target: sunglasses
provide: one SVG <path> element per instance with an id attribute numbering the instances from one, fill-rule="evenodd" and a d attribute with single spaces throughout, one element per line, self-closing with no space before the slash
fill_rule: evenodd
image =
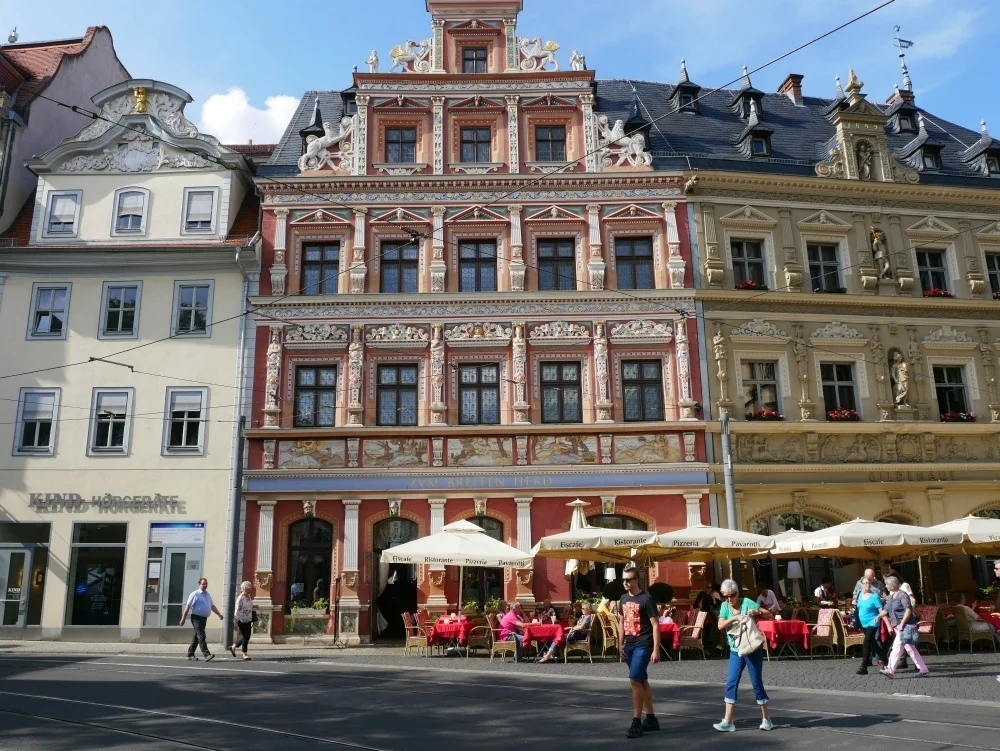
<path id="1" fill-rule="evenodd" d="M 635 577 L 623 577 L 622 581 L 626 583 L 637 581 Z"/>

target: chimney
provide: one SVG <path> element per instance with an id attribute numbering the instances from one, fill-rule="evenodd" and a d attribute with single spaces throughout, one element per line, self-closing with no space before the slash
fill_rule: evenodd
<path id="1" fill-rule="evenodd" d="M 778 93 L 786 95 L 796 106 L 803 106 L 802 88 L 801 84 L 804 76 L 799 74 L 791 73 L 784 80 L 778 89 Z"/>

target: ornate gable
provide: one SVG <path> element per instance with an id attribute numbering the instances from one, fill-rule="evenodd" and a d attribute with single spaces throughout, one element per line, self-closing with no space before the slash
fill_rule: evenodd
<path id="1" fill-rule="evenodd" d="M 768 229 L 772 228 L 778 224 L 776 220 L 755 208 L 748 205 L 742 208 L 723 216 L 719 220 L 724 226 L 748 229 Z"/>
<path id="2" fill-rule="evenodd" d="M 424 224 L 429 223 L 429 219 L 411 210 L 398 207 L 398 208 L 383 212 L 372 218 L 372 224 L 385 223 L 399 224 L 412 223 L 420 223 Z"/>
<path id="3" fill-rule="evenodd" d="M 552 205 L 534 212 L 525 217 L 525 221 L 583 221 L 584 217 L 579 213 L 575 213 L 569 209 Z"/>
<path id="4" fill-rule="evenodd" d="M 632 204 L 616 210 L 605 216 L 606 220 L 620 220 L 625 219 L 629 220 L 642 219 L 649 219 L 660 220 L 663 218 L 661 213 L 656 212 L 639 205 Z"/>
<path id="5" fill-rule="evenodd" d="M 314 224 L 336 224 L 349 225 L 350 222 L 333 212 L 319 209 L 311 212 L 305 212 L 293 218 L 290 223 L 291 225 Z"/>
<path id="6" fill-rule="evenodd" d="M 949 225 L 933 216 L 928 216 L 918 222 L 905 230 L 907 235 L 915 237 L 920 237 L 935 238 L 947 235 L 953 236 L 957 234 L 957 230 Z"/>
<path id="7" fill-rule="evenodd" d="M 452 216 L 447 220 L 451 223 L 456 222 L 507 222 L 507 218 L 493 210 L 480 206 L 474 206 L 460 211 Z"/>
<path id="8" fill-rule="evenodd" d="M 852 229 L 852 225 L 836 216 L 824 210 L 820 210 L 797 223 L 797 227 L 802 231 L 809 232 L 820 232 L 845 234 Z"/>

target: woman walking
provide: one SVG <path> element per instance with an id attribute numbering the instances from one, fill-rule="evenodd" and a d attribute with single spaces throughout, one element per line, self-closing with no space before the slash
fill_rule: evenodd
<path id="1" fill-rule="evenodd" d="M 863 652 L 863 662 L 857 671 L 857 675 L 866 675 L 872 664 L 872 655 L 876 655 L 880 663 L 886 663 L 885 655 L 881 644 L 878 639 L 880 622 L 882 618 L 881 612 L 883 601 L 878 591 L 874 589 L 870 580 L 863 577 L 860 583 L 860 591 L 857 597 L 857 615 L 864 633 Z"/>
<path id="2" fill-rule="evenodd" d="M 760 729 L 766 731 L 773 730 L 773 725 L 769 718 L 768 706 L 769 698 L 762 683 L 762 670 L 764 655 L 764 644 L 751 654 L 743 656 L 739 655 L 734 635 L 729 630 L 731 626 L 752 618 L 770 619 L 773 615 L 768 611 L 760 608 L 756 602 L 748 598 L 740 598 L 738 586 L 734 580 L 728 579 L 722 582 L 720 589 L 723 600 L 719 613 L 718 626 L 719 630 L 727 634 L 730 650 L 727 684 L 725 694 L 725 718 L 712 726 L 720 732 L 731 732 L 736 730 L 733 720 L 739 685 L 744 669 L 748 670 L 752 687 L 762 714 Z"/>
<path id="3" fill-rule="evenodd" d="M 241 586 L 241 593 L 236 602 L 234 625 L 239 632 L 236 642 L 229 648 L 234 658 L 238 648 L 242 648 L 242 657 L 245 661 L 251 659 L 246 652 L 250 638 L 256 608 L 251 595 L 252 584 L 248 581 L 244 581 Z"/>
<path id="4" fill-rule="evenodd" d="M 917 622 L 912 602 L 906 592 L 901 590 L 900 580 L 894 576 L 886 577 L 885 584 L 889 593 L 883 612 L 890 619 L 890 633 L 896 633 L 886 667 L 880 672 L 888 677 L 893 678 L 904 649 L 917 667 L 919 677 L 927 676 L 929 671 L 915 645 L 918 641 Z"/>

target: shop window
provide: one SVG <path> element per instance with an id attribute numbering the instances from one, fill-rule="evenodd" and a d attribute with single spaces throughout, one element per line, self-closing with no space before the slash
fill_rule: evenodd
<path id="1" fill-rule="evenodd" d="M 754 575 L 758 584 L 765 584 L 774 589 L 779 599 L 792 598 L 800 602 L 811 603 L 814 589 L 827 577 L 833 579 L 833 560 L 826 558 L 811 557 L 798 559 L 775 559 L 755 561 L 753 565 Z M 833 525 L 827 520 L 804 513 L 784 513 L 757 519 L 750 523 L 748 531 L 766 536 L 779 534 L 787 530 L 795 530 L 808 532 L 819 531 Z M 856 579 L 851 578 L 852 585 Z"/>
<path id="2" fill-rule="evenodd" d="M 622 363 L 622 380 L 624 411 L 624 418 L 627 422 L 664 420 L 663 387 L 660 361 L 651 360 L 649 361 L 627 361 Z"/>
<path id="3" fill-rule="evenodd" d="M 340 274 L 340 242 L 330 243 L 303 243 L 302 260 L 302 275 L 300 293 L 304 295 L 328 295 L 337 294 Z"/>
<path id="4" fill-rule="evenodd" d="M 637 290 L 654 289 L 652 239 L 648 237 L 639 238 L 616 238 L 615 243 L 616 264 L 618 285 L 618 289 Z"/>
<path id="5" fill-rule="evenodd" d="M 625 564 L 595 563 L 593 568 L 585 574 L 577 574 L 574 578 L 574 591 L 591 596 L 600 594 L 605 586 L 610 582 L 620 580 L 624 572 Z M 601 515 L 592 516 L 587 518 L 587 522 L 591 526 L 609 529 L 632 531 L 648 531 L 648 525 L 640 519 L 622 515 Z M 641 566 L 637 570 L 641 589 L 645 590 L 648 579 L 648 569 Z"/>
<path id="6" fill-rule="evenodd" d="M 418 270 L 419 248 L 416 241 L 407 241 L 403 242 L 381 242 L 380 280 L 382 293 L 413 294 L 418 292 Z"/>
<path id="7" fill-rule="evenodd" d="M 933 290 L 948 290 L 948 282 L 945 267 L 945 252 L 941 250 L 924 250 L 916 252 L 917 262 L 922 291 L 926 292 Z"/>
<path id="8" fill-rule="evenodd" d="M 459 276 L 460 292 L 497 292 L 497 254 L 495 241 L 466 241 L 459 244 Z"/>
<path id="9" fill-rule="evenodd" d="M 67 615 L 66 619 L 67 625 L 82 626 L 117 626 L 120 621 L 127 523 L 75 523 L 73 529 L 71 552 Z"/>
<path id="10" fill-rule="evenodd" d="M 322 366 L 318 367 L 296 367 L 295 407 L 294 427 L 331 427 L 335 425 L 337 371 L 336 367 Z"/>
<path id="11" fill-rule="evenodd" d="M 333 547 L 333 528 L 331 524 L 323 520 L 312 518 L 296 522 L 289 526 L 288 577 L 289 587 L 286 601 L 289 605 L 296 603 L 304 607 L 314 607 L 317 600 L 329 600 Z"/>
<path id="12" fill-rule="evenodd" d="M 575 270 L 575 244 L 573 239 L 538 240 L 538 277 L 539 291 L 568 291 L 577 289 L 577 282 Z"/>
<path id="13" fill-rule="evenodd" d="M 494 363 L 488 364 L 466 364 L 459 367 L 460 425 L 500 424 L 500 412 L 499 365 Z"/>
<path id="14" fill-rule="evenodd" d="M 777 375 L 778 371 L 778 365 L 776 361 L 770 361 L 760 362 L 749 361 L 741 363 L 742 388 L 743 392 L 745 413 L 751 414 L 765 410 L 780 412 L 780 404 Z"/>
<path id="15" fill-rule="evenodd" d="M 814 292 L 834 292 L 841 291 L 842 287 L 840 276 L 838 253 L 838 246 L 830 244 L 807 244 L 807 251 L 812 288 Z"/>
<path id="16" fill-rule="evenodd" d="M 538 126 L 535 130 L 535 157 L 537 161 L 546 162 L 562 162 L 566 160 L 566 126 Z"/>
<path id="17" fill-rule="evenodd" d="M 762 288 L 766 286 L 765 277 L 765 271 L 762 242 L 756 241 L 733 240 L 730 245 L 735 284 L 737 287 L 746 286 Z"/>
<path id="18" fill-rule="evenodd" d="M 382 426 L 417 426 L 417 410 L 418 396 L 417 385 L 418 369 L 417 365 L 379 365 L 377 373 L 377 425 Z"/>
<path id="19" fill-rule="evenodd" d="M 567 363 L 541 363 L 542 423 L 582 423 L 581 366 L 577 361 Z"/>

